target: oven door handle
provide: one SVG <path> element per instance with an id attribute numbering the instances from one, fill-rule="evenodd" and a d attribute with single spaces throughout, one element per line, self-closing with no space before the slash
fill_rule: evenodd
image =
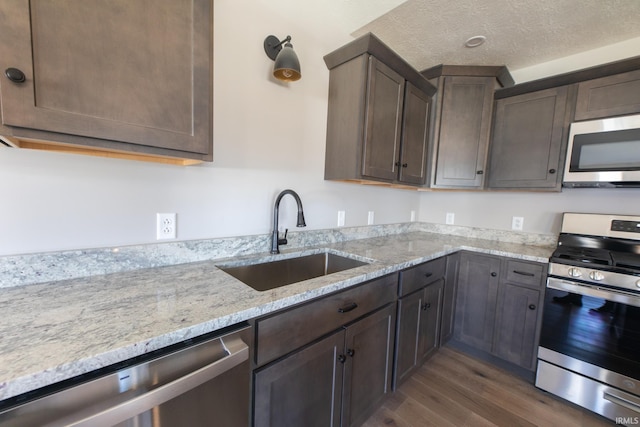
<path id="1" fill-rule="evenodd" d="M 635 412 L 640 413 L 640 400 L 628 394 L 615 391 L 615 390 L 610 389 L 603 391 L 603 398 L 608 401 L 631 410 Z"/>
<path id="2" fill-rule="evenodd" d="M 549 277 L 547 280 L 547 288 L 565 291 L 572 293 L 600 298 L 610 301 L 640 307 L 640 296 L 632 293 L 623 291 L 570 281 L 553 277 Z"/>

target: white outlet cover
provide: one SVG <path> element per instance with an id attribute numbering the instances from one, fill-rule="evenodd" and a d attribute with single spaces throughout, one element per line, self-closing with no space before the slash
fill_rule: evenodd
<path id="1" fill-rule="evenodd" d="M 518 217 L 514 216 L 513 218 L 512 216 L 512 230 L 516 230 L 520 231 L 523 230 L 524 217 Z"/>
<path id="2" fill-rule="evenodd" d="M 177 234 L 176 213 L 157 213 L 156 230 L 156 236 L 157 240 L 175 239 Z"/>
<path id="3" fill-rule="evenodd" d="M 455 213 L 446 213 L 446 220 L 445 220 L 447 225 L 453 225 L 455 222 Z"/>
<path id="4" fill-rule="evenodd" d="M 338 211 L 337 221 L 337 225 L 338 227 L 346 225 L 345 224 L 345 215 L 346 217 L 345 211 L 341 210 L 342 211 Z"/>
<path id="5" fill-rule="evenodd" d="M 374 223 L 374 211 L 368 211 L 367 224 L 368 225 L 373 225 Z"/>

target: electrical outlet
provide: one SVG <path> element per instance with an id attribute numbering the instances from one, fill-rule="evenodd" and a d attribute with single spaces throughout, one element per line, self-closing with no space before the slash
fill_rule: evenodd
<path id="1" fill-rule="evenodd" d="M 512 216 L 512 230 L 523 230 L 524 217 L 518 217 L 514 216 L 513 218 Z"/>
<path id="2" fill-rule="evenodd" d="M 157 213 L 157 240 L 174 239 L 176 238 L 176 213 Z"/>
<path id="3" fill-rule="evenodd" d="M 368 225 L 373 225 L 374 223 L 374 211 L 368 211 L 367 224 Z"/>
<path id="4" fill-rule="evenodd" d="M 415 210 L 411 210 L 410 213 L 410 222 L 415 222 L 416 220 L 416 212 Z"/>
<path id="5" fill-rule="evenodd" d="M 337 222 L 337 226 L 340 227 L 345 225 L 345 211 L 341 211 L 338 211 Z"/>
<path id="6" fill-rule="evenodd" d="M 449 225 L 453 225 L 455 222 L 455 214 L 450 212 L 448 213 L 446 213 L 446 224 Z"/>

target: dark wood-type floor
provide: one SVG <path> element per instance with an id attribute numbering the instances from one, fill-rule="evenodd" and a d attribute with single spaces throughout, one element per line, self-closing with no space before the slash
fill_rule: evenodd
<path id="1" fill-rule="evenodd" d="M 387 398 L 383 406 L 365 423 L 366 427 L 390 426 L 407 427 L 435 426 L 439 427 L 520 426 L 582 426 L 586 427 L 611 426 L 616 424 L 588 411 L 566 402 L 536 388 L 526 381 L 502 370 L 445 346 L 417 371 L 391 395 Z"/>

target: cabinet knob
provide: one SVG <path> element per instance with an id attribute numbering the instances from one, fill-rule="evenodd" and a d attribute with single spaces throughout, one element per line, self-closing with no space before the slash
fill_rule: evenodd
<path id="1" fill-rule="evenodd" d="M 6 68 L 5 73 L 6 77 L 11 81 L 15 83 L 22 83 L 26 81 L 26 77 L 24 73 L 20 70 L 16 68 Z"/>
<path id="2" fill-rule="evenodd" d="M 431 307 L 431 304 L 429 303 L 425 303 L 424 305 L 423 303 L 422 310 L 425 311 Z"/>
<path id="3" fill-rule="evenodd" d="M 532 304 L 531 304 L 527 307 L 531 310 L 535 310 L 536 309 L 536 305 Z"/>
<path id="4" fill-rule="evenodd" d="M 497 273 L 496 272 L 492 272 L 490 273 L 491 277 L 496 277 L 497 275 Z"/>
<path id="5" fill-rule="evenodd" d="M 341 363 L 345 363 L 346 359 L 346 356 L 341 354 L 342 355 L 338 355 L 338 361 Z"/>
<path id="6" fill-rule="evenodd" d="M 556 173 L 556 169 L 550 169 L 549 172 L 550 174 L 554 174 Z"/>
<path id="7" fill-rule="evenodd" d="M 479 170 L 475 173 L 478 175 L 482 175 L 483 173 L 483 171 L 481 170 Z"/>
<path id="8" fill-rule="evenodd" d="M 355 353 L 355 350 L 353 349 L 347 349 L 347 354 L 349 357 L 353 357 Z"/>

